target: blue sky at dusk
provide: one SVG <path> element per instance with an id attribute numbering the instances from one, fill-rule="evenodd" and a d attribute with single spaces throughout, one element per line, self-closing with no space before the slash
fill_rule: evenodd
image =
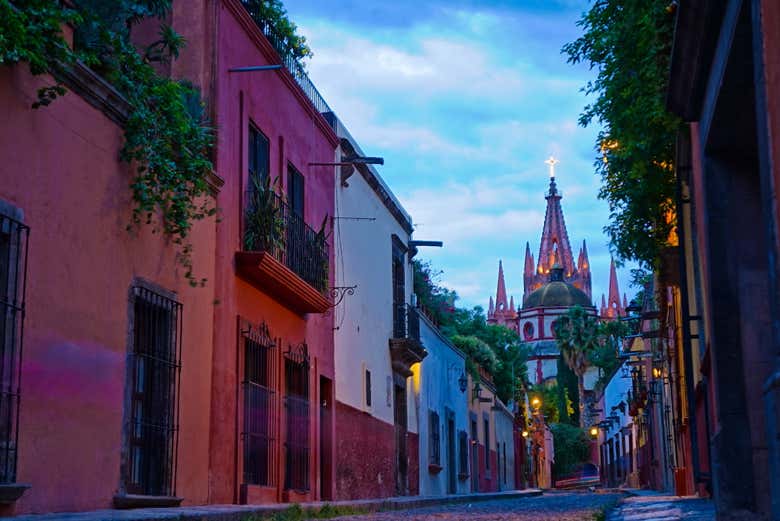
<path id="1" fill-rule="evenodd" d="M 420 255 L 442 270 L 441 283 L 459 292 L 461 305 L 487 307 L 488 297 L 495 294 L 498 260 L 503 259 L 508 292 L 521 302 L 525 244 L 527 240 L 537 258 L 545 207 L 544 195 L 549 183 L 546 159 L 551 153 L 561 160 L 555 171 L 575 259 L 583 239 L 587 240 L 593 276 L 593 294 L 598 306 L 602 292 L 607 293 L 610 255 L 602 229 L 608 218 L 607 204 L 596 198 L 600 181 L 593 172 L 595 128 L 582 129 L 576 121 L 587 100 L 579 90 L 593 75 L 586 66 L 572 67 L 559 52 L 563 44 L 579 36 L 575 23 L 589 4 L 588 0 L 414 0 L 286 0 L 284 4 L 313 49 L 314 57 L 306 63 L 312 80 L 367 154 L 384 156 L 386 165 L 379 172 L 416 222 L 415 239 L 444 240 L 444 249 L 422 248 Z M 621 289 L 631 297 L 628 265 L 619 271 Z"/>

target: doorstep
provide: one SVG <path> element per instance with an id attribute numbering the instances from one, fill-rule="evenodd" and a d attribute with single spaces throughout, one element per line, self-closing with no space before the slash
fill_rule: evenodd
<path id="1" fill-rule="evenodd" d="M 0 518 L 4 520 L 23 521 L 163 521 L 171 520 L 184 521 L 245 521 L 250 514 L 258 520 L 286 510 L 294 505 L 288 503 L 264 505 L 218 505 L 190 506 L 167 508 L 142 508 L 130 510 L 102 510 L 68 513 L 32 514 Z M 411 509 L 438 505 L 497 500 L 508 500 L 542 495 L 542 491 L 538 489 L 526 489 L 509 491 L 437 496 L 412 496 L 325 502 L 311 502 L 297 504 L 303 509 L 318 509 L 326 505 L 352 508 L 368 512 Z"/>

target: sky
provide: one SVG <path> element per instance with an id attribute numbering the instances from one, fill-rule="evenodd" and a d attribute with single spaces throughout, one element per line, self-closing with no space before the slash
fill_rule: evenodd
<path id="1" fill-rule="evenodd" d="M 610 254 L 603 228 L 609 219 L 607 203 L 597 199 L 600 179 L 594 173 L 596 127 L 580 128 L 576 120 L 588 100 L 579 89 L 595 75 L 586 65 L 571 66 L 560 52 L 564 44 L 580 36 L 576 22 L 590 4 L 585 0 L 284 0 L 289 14 L 311 46 L 314 56 L 305 63 L 311 79 L 367 155 L 384 157 L 386 163 L 378 171 L 415 222 L 414 239 L 444 241 L 444 248 L 422 248 L 418 256 L 442 271 L 440 283 L 458 292 L 460 306 L 487 306 L 489 297 L 495 295 L 499 259 L 503 260 L 507 289 L 517 303 L 522 301 L 525 244 L 530 242 L 532 252 L 537 259 L 550 177 L 544 160 L 553 154 L 559 161 L 555 173 L 574 257 L 585 238 L 591 264 L 593 296 L 597 305 L 608 290 Z M 629 265 L 618 271 L 621 292 L 631 295 Z"/>

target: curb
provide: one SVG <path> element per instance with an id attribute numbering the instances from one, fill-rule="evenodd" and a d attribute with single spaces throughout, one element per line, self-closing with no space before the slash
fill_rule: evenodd
<path id="1" fill-rule="evenodd" d="M 457 495 L 416 497 L 402 497 L 326 502 L 316 502 L 292 504 L 288 503 L 265 505 L 223 505 L 193 506 L 169 508 L 146 508 L 130 510 L 100 510 L 84 512 L 45 514 L 32 514 L 0 518 L 4 520 L 23 521 L 185 521 L 258 521 L 271 518 L 275 514 L 282 513 L 297 506 L 305 512 L 311 510 L 316 512 L 325 507 L 353 509 L 360 512 L 345 513 L 341 515 L 353 515 L 383 511 L 395 511 L 442 505 L 499 500 L 506 500 L 540 496 L 544 491 L 537 489 Z"/>

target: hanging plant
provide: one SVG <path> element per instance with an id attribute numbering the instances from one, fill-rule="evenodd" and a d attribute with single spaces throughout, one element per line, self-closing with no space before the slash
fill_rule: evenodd
<path id="1" fill-rule="evenodd" d="M 177 81 L 157 73 L 153 65 L 176 59 L 185 41 L 169 27 L 162 26 L 159 38 L 140 53 L 130 40 L 130 28 L 144 18 L 151 16 L 161 17 L 170 10 L 170 0 L 84 0 L 79 3 L 81 11 L 66 8 L 50 0 L 0 1 L 0 62 L 4 64 L 27 62 L 33 75 L 49 74 L 56 78 L 57 70 L 81 60 L 92 67 L 116 88 L 133 107 L 124 129 L 124 142 L 119 158 L 135 167 L 135 176 L 130 184 L 135 205 L 128 231 L 143 225 L 150 225 L 154 233 L 161 232 L 177 246 L 177 260 L 185 269 L 184 275 L 192 286 L 205 285 L 206 279 L 197 279 L 192 270 L 192 244 L 189 238 L 193 223 L 217 212 L 209 196 L 208 177 L 213 169 L 210 157 L 213 140 L 212 132 L 205 120 L 197 89 L 187 82 Z M 48 105 L 66 92 L 61 83 L 40 88 L 34 108 Z M 73 50 L 63 38 L 63 24 L 75 24 L 81 50 Z"/>

